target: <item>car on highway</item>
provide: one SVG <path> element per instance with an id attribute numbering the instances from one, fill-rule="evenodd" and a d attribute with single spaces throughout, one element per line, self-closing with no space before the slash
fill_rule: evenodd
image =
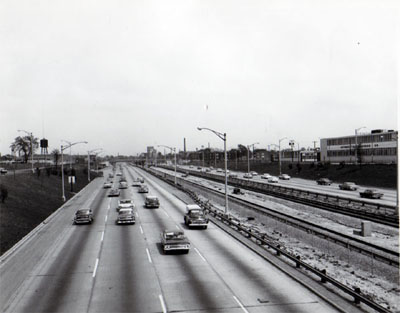
<path id="1" fill-rule="evenodd" d="M 107 181 L 105 183 L 104 181 L 103 187 L 104 189 L 111 188 L 112 188 L 112 183 Z"/>
<path id="2" fill-rule="evenodd" d="M 238 178 L 238 174 L 234 173 L 231 173 L 227 176 L 230 178 Z"/>
<path id="3" fill-rule="evenodd" d="M 261 175 L 261 178 L 264 179 L 268 179 L 272 176 L 270 174 L 266 173 L 265 173 Z"/>
<path id="4" fill-rule="evenodd" d="M 274 176 L 270 176 L 272 177 L 268 178 L 268 182 L 271 183 L 278 183 L 279 179 L 278 181 L 278 177 Z"/>
<path id="5" fill-rule="evenodd" d="M 188 204 L 186 207 L 186 212 L 184 216 L 184 221 L 186 226 L 187 225 L 189 228 L 194 227 L 200 227 L 206 229 L 208 225 L 209 220 L 206 216 L 205 212 L 199 205 L 195 204 Z"/>
<path id="6" fill-rule="evenodd" d="M 119 184 L 119 189 L 127 189 L 128 187 L 128 185 L 126 181 L 121 181 Z"/>
<path id="7" fill-rule="evenodd" d="M 143 184 L 139 187 L 138 192 L 141 193 L 148 193 L 149 191 L 148 187 L 146 186 L 148 185 Z"/>
<path id="8" fill-rule="evenodd" d="M 133 181 L 132 184 L 133 187 L 140 187 L 141 186 L 141 182 L 137 179 Z"/>
<path id="9" fill-rule="evenodd" d="M 117 197 L 121 194 L 120 193 L 119 189 L 111 189 L 111 190 L 108 195 L 108 197 Z"/>
<path id="10" fill-rule="evenodd" d="M 362 198 L 376 199 L 380 199 L 384 194 L 380 192 L 375 189 L 365 189 L 365 190 L 359 193 Z"/>
<path id="11" fill-rule="evenodd" d="M 251 173 L 245 173 L 243 176 L 243 178 L 250 179 L 253 177 Z"/>
<path id="12" fill-rule="evenodd" d="M 119 180 L 119 182 L 126 182 L 127 181 L 125 177 L 123 176 L 121 176 Z"/>
<path id="13" fill-rule="evenodd" d="M 121 208 L 118 213 L 117 220 L 116 218 L 116 223 L 117 225 L 124 224 L 135 224 L 135 216 L 132 208 Z"/>
<path id="14" fill-rule="evenodd" d="M 91 224 L 93 221 L 94 220 L 92 210 L 89 208 L 84 208 L 76 211 L 74 218 L 74 224 Z"/>
<path id="15" fill-rule="evenodd" d="M 252 171 L 249 173 L 253 176 L 258 176 L 258 173 L 256 171 Z"/>
<path id="16" fill-rule="evenodd" d="M 118 205 L 116 209 L 118 212 L 120 209 L 129 208 L 133 209 L 135 207 L 134 202 L 132 199 L 122 199 L 118 201 Z"/>
<path id="17" fill-rule="evenodd" d="M 186 172 L 182 174 L 181 177 L 187 177 L 190 175 L 188 174 L 190 173 Z"/>
<path id="18" fill-rule="evenodd" d="M 9 171 L 8 170 L 4 168 L 0 168 L 0 174 L 5 174 Z"/>
<path id="19" fill-rule="evenodd" d="M 109 178 L 114 178 L 114 177 L 113 173 L 109 173 Z"/>
<path id="20" fill-rule="evenodd" d="M 138 177 L 137 179 L 140 183 L 144 183 L 144 178 L 142 177 Z"/>
<path id="21" fill-rule="evenodd" d="M 161 246 L 164 253 L 165 254 L 172 251 L 178 251 L 186 253 L 189 253 L 190 247 L 191 246 L 189 241 L 187 237 L 184 235 L 184 231 L 175 229 L 170 230 L 166 229 L 161 234 Z"/>
<path id="22" fill-rule="evenodd" d="M 151 195 L 147 195 L 145 199 L 145 207 L 148 208 L 159 208 L 160 204 L 158 197 Z"/>
<path id="23" fill-rule="evenodd" d="M 287 174 L 281 174 L 280 176 L 279 174 L 279 179 L 284 180 L 290 180 L 291 177 Z"/>
<path id="24" fill-rule="evenodd" d="M 234 187 L 233 192 L 233 194 L 243 195 L 245 193 L 243 192 L 242 192 L 240 188 L 236 187 Z"/>
<path id="25" fill-rule="evenodd" d="M 117 172 L 116 175 L 117 176 L 122 176 L 122 173 L 121 172 Z"/>
<path id="26" fill-rule="evenodd" d="M 223 173 L 224 172 L 221 168 L 217 168 L 216 171 L 218 173 Z"/>
<path id="27" fill-rule="evenodd" d="M 318 185 L 331 185 L 332 183 L 332 181 L 330 179 L 326 178 L 320 178 L 316 181 Z"/>
<path id="28" fill-rule="evenodd" d="M 339 189 L 343 190 L 347 190 L 354 191 L 358 189 L 358 186 L 353 182 L 345 182 L 341 184 L 339 184 Z"/>

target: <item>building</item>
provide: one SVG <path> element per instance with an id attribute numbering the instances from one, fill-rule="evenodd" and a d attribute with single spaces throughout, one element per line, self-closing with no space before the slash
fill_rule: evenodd
<path id="1" fill-rule="evenodd" d="M 338 163 L 342 162 L 349 163 L 382 163 L 386 164 L 393 163 L 397 163 L 397 151 L 398 131 L 390 130 L 376 129 L 378 130 L 373 130 L 369 133 L 365 133 L 354 135 L 341 137 L 325 138 L 320 140 L 321 154 L 321 161 L 324 162 Z"/>

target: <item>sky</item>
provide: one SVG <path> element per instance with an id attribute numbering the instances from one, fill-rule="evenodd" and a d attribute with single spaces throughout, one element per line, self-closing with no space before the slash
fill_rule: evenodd
<path id="1" fill-rule="evenodd" d="M 49 153 L 66 142 L 88 141 L 74 146 L 73 153 L 85 153 L 89 150 L 101 148 L 104 155 L 135 155 L 145 151 L 147 146 L 165 145 L 182 150 L 185 137 L 188 151 L 204 146 L 223 148 L 223 141 L 209 131 L 198 131 L 196 127 L 205 127 L 227 134 L 227 149 L 258 142 L 255 148 L 265 148 L 283 138 L 282 147 L 287 148 L 289 139 L 306 148 L 322 138 L 352 135 L 356 128 L 365 127 L 360 132 L 367 132 L 373 129 L 398 129 L 399 73 L 399 1 L 372 1 L 236 0 L 112 0 L 1 0 L 0 5 L 0 150 L 1 155 L 10 153 L 10 145 L 17 136 L 26 134 L 17 130 L 32 132 L 35 137 L 49 139 Z"/>

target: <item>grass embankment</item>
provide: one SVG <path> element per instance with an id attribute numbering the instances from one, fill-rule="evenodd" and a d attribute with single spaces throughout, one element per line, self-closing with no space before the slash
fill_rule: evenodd
<path id="1" fill-rule="evenodd" d="M 2 187 L 7 189 L 8 195 L 4 203 L 0 203 L 0 253 L 1 255 L 9 249 L 62 205 L 62 185 L 61 176 L 55 175 L 48 176 L 45 171 L 41 171 L 40 175 L 29 173 L 20 173 L 16 175 L 12 175 L 0 176 L 0 183 Z M 77 192 L 88 184 L 87 174 L 82 170 L 76 170 L 76 183 L 73 187 L 74 192 Z M 67 176 L 65 174 L 65 195 L 67 200 L 71 198 L 75 193 L 70 193 L 70 187 Z M 91 174 L 91 177 L 95 176 Z"/>

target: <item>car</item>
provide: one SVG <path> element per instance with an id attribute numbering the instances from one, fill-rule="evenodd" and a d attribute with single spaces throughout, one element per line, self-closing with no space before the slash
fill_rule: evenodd
<path id="1" fill-rule="evenodd" d="M 148 185 L 142 184 L 139 188 L 138 192 L 141 193 L 148 193 L 149 191 L 148 187 L 146 186 Z"/>
<path id="2" fill-rule="evenodd" d="M 278 181 L 278 177 L 274 176 L 270 176 L 272 177 L 268 178 L 268 182 L 271 183 L 278 183 L 279 179 Z"/>
<path id="3" fill-rule="evenodd" d="M 360 192 L 360 196 L 363 198 L 378 199 L 380 199 L 384 194 L 380 192 L 379 192 L 375 189 L 365 189 L 364 191 Z"/>
<path id="4" fill-rule="evenodd" d="M 109 173 L 109 178 L 114 178 L 114 175 L 111 173 Z"/>
<path id="5" fill-rule="evenodd" d="M 189 241 L 185 235 L 183 230 L 179 230 L 175 229 L 170 230 L 166 229 L 161 234 L 161 246 L 164 253 L 165 254 L 166 254 L 171 251 L 180 251 L 188 254 L 191 246 Z"/>
<path id="6" fill-rule="evenodd" d="M 191 227 L 201 227 L 205 229 L 207 228 L 209 220 L 206 216 L 205 212 L 201 207 L 196 204 L 188 204 L 186 207 L 186 212 L 184 216 L 184 221 L 186 225 L 190 228 Z"/>
<path id="7" fill-rule="evenodd" d="M 121 172 L 117 172 L 116 175 L 117 176 L 122 176 L 122 173 Z"/>
<path id="8" fill-rule="evenodd" d="M 121 176 L 119 180 L 119 182 L 126 182 L 127 181 L 125 177 L 123 176 Z"/>
<path id="9" fill-rule="evenodd" d="M 116 209 L 118 212 L 120 209 L 129 208 L 133 209 L 135 207 L 134 202 L 132 199 L 122 199 L 118 201 L 118 205 Z"/>
<path id="10" fill-rule="evenodd" d="M 264 179 L 268 179 L 273 176 L 269 175 L 271 174 L 265 173 L 262 175 L 261 174 L 261 178 Z"/>
<path id="11" fill-rule="evenodd" d="M 181 177 L 187 177 L 190 175 L 188 174 L 190 173 L 186 172 L 182 174 Z"/>
<path id="12" fill-rule="evenodd" d="M 119 184 L 119 189 L 127 189 L 128 187 L 128 185 L 126 181 L 121 181 Z"/>
<path id="13" fill-rule="evenodd" d="M 93 221 L 94 220 L 92 210 L 89 208 L 84 208 L 76 211 L 74 218 L 74 224 L 91 224 Z"/>
<path id="14" fill-rule="evenodd" d="M 285 174 L 281 174 L 279 177 L 279 179 L 284 180 L 290 180 L 291 177 L 289 175 Z"/>
<path id="15" fill-rule="evenodd" d="M 243 178 L 250 179 L 253 177 L 251 173 L 245 173 L 243 176 Z"/>
<path id="16" fill-rule="evenodd" d="M 137 179 L 140 183 L 144 183 L 144 178 L 142 177 L 138 177 Z"/>
<path id="17" fill-rule="evenodd" d="M 120 193 L 119 189 L 111 189 L 111 190 L 108 195 L 108 197 L 117 197 L 121 194 Z"/>
<path id="18" fill-rule="evenodd" d="M 122 224 L 135 224 L 135 216 L 132 208 L 121 208 L 118 213 L 117 220 L 116 218 L 116 223 L 117 225 Z"/>
<path id="19" fill-rule="evenodd" d="M 238 175 L 235 173 L 231 173 L 231 175 L 230 173 L 228 177 L 231 178 L 238 178 Z"/>
<path id="20" fill-rule="evenodd" d="M 141 182 L 138 180 L 134 180 L 132 184 L 133 187 L 140 187 L 141 186 Z"/>
<path id="21" fill-rule="evenodd" d="M 195 167 L 191 165 L 188 167 L 191 168 L 191 169 Z"/>
<path id="22" fill-rule="evenodd" d="M 318 185 L 331 185 L 332 183 L 332 181 L 330 179 L 326 178 L 321 178 L 317 180 Z"/>
<path id="23" fill-rule="evenodd" d="M 104 189 L 111 188 L 112 188 L 112 183 L 107 181 L 105 182 L 104 183 L 103 187 Z"/>
<path id="24" fill-rule="evenodd" d="M 347 190 L 354 191 L 358 189 L 358 186 L 353 182 L 344 182 L 343 184 L 339 184 L 339 189 L 343 190 Z"/>
<path id="25" fill-rule="evenodd" d="M 233 192 L 233 194 L 243 195 L 245 193 L 243 192 L 242 192 L 240 188 L 236 187 L 234 187 Z"/>
<path id="26" fill-rule="evenodd" d="M 249 173 L 253 176 L 257 176 L 259 174 L 257 172 L 253 171 L 252 171 Z"/>
<path id="27" fill-rule="evenodd" d="M 221 169 L 219 168 L 215 171 L 218 173 L 222 173 L 225 172 Z"/>
<path id="28" fill-rule="evenodd" d="M 145 199 L 145 207 L 148 208 L 159 208 L 160 204 L 159 200 L 156 196 L 148 195 Z"/>
<path id="29" fill-rule="evenodd" d="M 9 171 L 8 170 L 4 168 L 0 168 L 0 174 L 5 174 Z"/>
<path id="30" fill-rule="evenodd" d="M 198 165 L 197 170 L 201 170 L 203 168 L 199 166 Z"/>

